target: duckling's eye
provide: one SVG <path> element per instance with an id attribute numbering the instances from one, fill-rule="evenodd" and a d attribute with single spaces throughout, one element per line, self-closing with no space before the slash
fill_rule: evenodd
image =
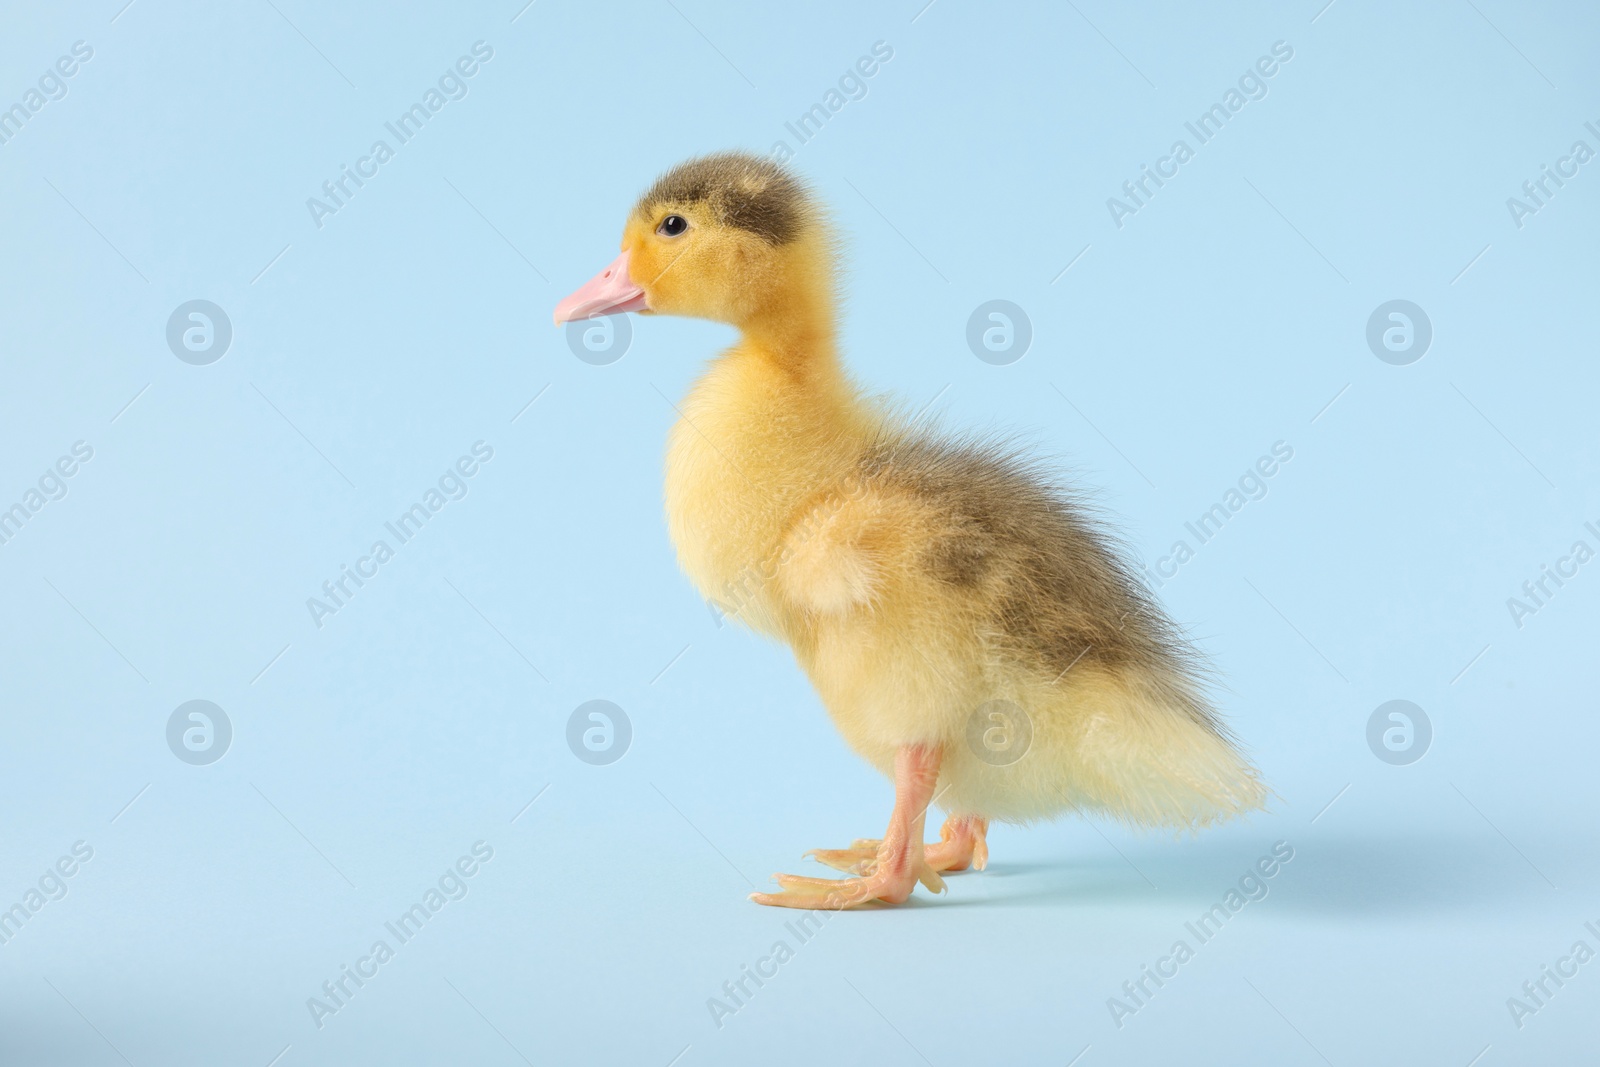
<path id="1" fill-rule="evenodd" d="M 662 236 L 671 237 L 679 236 L 689 228 L 687 220 L 681 216 L 673 214 L 666 217 L 659 225 L 656 232 Z"/>

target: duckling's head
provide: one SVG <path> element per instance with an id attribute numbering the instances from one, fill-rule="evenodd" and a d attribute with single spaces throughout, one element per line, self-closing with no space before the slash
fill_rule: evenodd
<path id="1" fill-rule="evenodd" d="M 603 271 L 555 307 L 555 323 L 631 311 L 705 318 L 749 329 L 763 320 L 824 313 L 832 294 L 831 246 L 819 211 L 801 183 L 779 164 L 753 154 L 730 152 L 696 158 L 674 167 L 655 182 L 637 203 L 624 228 L 620 256 Z"/>

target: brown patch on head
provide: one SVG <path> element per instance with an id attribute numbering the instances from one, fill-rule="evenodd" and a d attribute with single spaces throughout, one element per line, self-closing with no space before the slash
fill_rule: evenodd
<path id="1" fill-rule="evenodd" d="M 750 232 L 770 244 L 781 245 L 795 239 L 807 215 L 808 199 L 803 186 L 779 164 L 753 154 L 732 152 L 701 157 L 682 163 L 659 178 L 641 198 L 635 212 L 648 216 L 658 206 L 674 204 L 700 205 L 709 209 L 719 223 Z"/>

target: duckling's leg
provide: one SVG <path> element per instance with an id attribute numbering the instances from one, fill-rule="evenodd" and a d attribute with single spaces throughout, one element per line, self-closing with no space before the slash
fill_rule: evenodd
<path id="1" fill-rule="evenodd" d="M 979 816 L 957 816 L 951 815 L 941 828 L 939 843 L 925 848 L 926 862 L 936 871 L 962 871 L 970 868 L 981 871 L 986 868 L 988 856 L 986 837 L 988 820 Z"/>
<path id="2" fill-rule="evenodd" d="M 895 757 L 896 800 L 888 828 L 878 849 L 875 868 L 863 877 L 837 880 L 779 874 L 774 876 L 782 890 L 777 893 L 752 893 L 750 899 L 760 904 L 806 909 L 844 909 L 875 901 L 904 903 L 919 881 L 933 892 L 943 892 L 943 881 L 927 864 L 922 843 L 926 810 L 932 799 L 941 756 L 938 749 L 915 745 L 900 748 Z"/>
<path id="3" fill-rule="evenodd" d="M 929 868 L 939 873 L 985 868 L 988 856 L 986 842 L 987 818 L 970 815 L 950 815 L 942 826 L 938 843 L 924 846 L 924 859 Z M 857 839 L 848 849 L 815 849 L 805 855 L 835 869 L 859 875 L 869 874 L 876 868 L 881 839 Z"/>

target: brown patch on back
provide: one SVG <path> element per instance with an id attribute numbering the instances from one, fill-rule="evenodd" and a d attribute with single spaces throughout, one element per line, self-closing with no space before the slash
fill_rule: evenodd
<path id="1" fill-rule="evenodd" d="M 746 153 L 728 152 L 697 158 L 678 165 L 660 177 L 640 199 L 635 212 L 648 216 L 655 207 L 666 204 L 702 205 L 709 207 L 722 224 L 745 230 L 772 244 L 786 244 L 798 234 L 807 212 L 808 198 L 802 185 L 781 166 L 765 158 Z"/>
<path id="2" fill-rule="evenodd" d="M 948 536 L 929 547 L 925 559 L 928 569 L 940 580 L 959 587 L 971 587 L 979 585 L 990 568 L 989 553 L 981 537 L 956 535 Z"/>
<path id="3" fill-rule="evenodd" d="M 879 440 L 860 460 L 861 475 L 870 482 L 897 486 L 913 494 L 936 518 L 937 532 L 924 549 L 921 563 L 930 577 L 959 588 L 981 610 L 1006 653 L 1055 673 L 1096 665 L 1114 670 L 1139 669 L 1156 677 L 1196 682 L 1197 659 L 1184 639 L 1122 560 L 1117 545 L 1092 517 L 1037 466 L 1013 449 L 991 441 L 907 437 Z M 1190 712 L 1212 726 L 1203 705 Z"/>

